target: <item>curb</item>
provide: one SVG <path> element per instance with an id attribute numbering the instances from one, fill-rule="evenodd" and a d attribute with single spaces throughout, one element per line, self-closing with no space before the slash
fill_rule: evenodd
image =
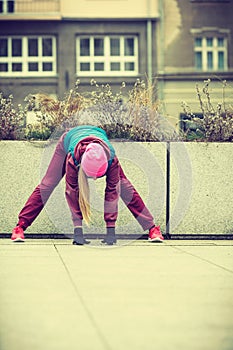
<path id="1" fill-rule="evenodd" d="M 168 240 L 233 240 L 233 234 L 169 234 L 171 235 L 165 234 L 164 237 Z M 25 238 L 28 239 L 73 239 L 73 233 L 64 234 L 42 233 L 28 233 L 30 234 L 25 233 Z M 115 236 L 117 239 L 128 240 L 147 240 L 148 236 L 147 234 L 142 234 L 141 236 L 134 234 L 119 234 Z M 84 237 L 88 239 L 103 239 L 105 236 L 105 234 L 84 234 Z M 0 239 L 7 239 L 11 237 L 11 233 L 0 233 Z"/>

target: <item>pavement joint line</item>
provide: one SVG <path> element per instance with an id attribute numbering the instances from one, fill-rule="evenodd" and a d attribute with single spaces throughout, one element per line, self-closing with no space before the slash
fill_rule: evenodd
<path id="1" fill-rule="evenodd" d="M 192 253 L 185 251 L 185 250 L 175 246 L 173 246 L 174 248 L 175 249 L 185 253 L 186 254 L 190 255 L 201 260 L 210 264 L 232 274 L 233 274 L 233 270 L 231 270 L 225 267 L 215 263 L 207 259 L 201 257 Z"/>
<path id="2" fill-rule="evenodd" d="M 127 241 L 123 240 L 118 240 L 118 244 L 115 246 L 138 246 L 140 247 L 145 246 L 152 247 L 156 246 L 171 247 L 183 247 L 198 246 L 196 247 L 205 246 L 220 247 L 229 246 L 233 246 L 233 240 L 231 244 L 229 241 L 226 242 L 230 244 L 225 244 L 220 241 L 201 241 L 187 240 L 183 241 L 179 240 L 178 241 L 172 240 L 166 240 L 162 243 L 153 243 L 146 240 L 134 240 L 130 241 L 126 244 L 120 244 Z M 72 239 L 68 240 L 60 239 L 62 240 L 50 239 L 26 239 L 26 241 L 22 243 L 18 243 L 12 242 L 10 239 L 4 238 L 0 240 L 0 246 L 2 242 L 6 246 L 13 246 L 17 244 L 21 244 L 29 246 L 35 246 L 52 244 L 53 245 L 65 245 L 70 246 L 72 243 Z M 94 245 L 92 246 L 98 246 L 98 244 Z"/>
<path id="3" fill-rule="evenodd" d="M 103 345 L 106 350 L 110 350 L 112 349 L 104 335 L 99 328 L 97 323 L 94 318 L 91 312 L 84 301 L 84 300 L 77 287 L 68 268 L 65 263 L 65 262 L 56 246 L 55 242 L 53 245 L 62 263 L 70 281 L 74 289 L 77 296 L 81 302 L 82 305 L 87 314 L 88 317 L 90 321 L 97 333 Z"/>

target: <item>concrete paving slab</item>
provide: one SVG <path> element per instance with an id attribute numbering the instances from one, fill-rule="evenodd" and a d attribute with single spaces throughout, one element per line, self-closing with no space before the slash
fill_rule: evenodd
<path id="1" fill-rule="evenodd" d="M 232 295 L 233 291 L 232 254 L 232 242 L 221 241 L 223 245 L 218 246 L 218 241 L 168 241 L 164 244 L 152 244 L 146 241 L 135 241 L 128 245 L 119 245 L 115 247 L 91 246 L 73 246 L 71 240 L 39 240 L 28 240 L 23 244 L 15 244 L 6 240 L 0 240 L 0 310 L 0 350 L 51 350 L 82 349 L 141 350 L 233 350 L 232 317 L 233 308 Z"/>
<path id="2" fill-rule="evenodd" d="M 215 245 L 220 246 L 233 246 L 233 240 L 222 240 L 224 241 L 220 240 L 216 240 L 214 243 Z"/>
<path id="3" fill-rule="evenodd" d="M 56 252 L 53 245 L 31 245 L 17 244 L 9 246 L 0 244 L 0 282 L 1 290 L 0 307 L 1 311 L 0 316 L 0 346 L 1 350 L 13 350 L 76 349 L 79 345 L 81 349 L 105 349 L 104 345 L 99 335 L 97 330 L 86 311 L 81 299 L 78 296 L 61 261 Z"/>
<path id="4" fill-rule="evenodd" d="M 180 250 L 184 251 L 188 254 L 196 256 L 198 258 L 202 259 L 202 260 L 217 266 L 219 267 L 227 270 L 233 274 L 233 248 L 231 245 L 223 246 L 218 246 L 214 245 L 216 246 L 207 246 L 209 247 L 203 246 L 198 249 L 198 250 L 193 246 L 185 247 L 185 249 L 179 248 Z"/>
<path id="5" fill-rule="evenodd" d="M 85 302 L 93 314 L 97 323 L 111 345 L 111 349 L 219 349 L 230 336 L 229 330 L 233 323 L 231 316 L 232 309 L 231 296 L 233 285 L 232 275 L 229 279 L 225 277 L 226 272 L 193 256 L 169 246 L 162 245 L 150 246 L 141 245 L 104 250 L 86 248 L 94 259 L 89 260 L 89 254 L 79 248 L 78 257 L 74 258 L 77 251 L 66 246 L 57 247 L 74 280 L 77 284 Z"/>
<path id="6" fill-rule="evenodd" d="M 42 245 L 49 245 L 53 244 L 53 240 L 51 239 L 26 239 L 26 240 L 22 245 L 22 246 L 27 245 L 37 245 L 35 246 Z M 15 246 L 15 243 L 10 240 L 11 239 L 5 238 L 4 239 L 0 239 L 0 243 L 1 247 L 5 245 Z M 18 244 L 17 245 L 18 247 Z"/>

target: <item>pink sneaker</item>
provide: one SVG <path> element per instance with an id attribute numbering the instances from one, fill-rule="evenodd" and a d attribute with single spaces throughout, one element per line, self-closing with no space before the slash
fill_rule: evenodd
<path id="1" fill-rule="evenodd" d="M 156 226 L 152 227 L 149 231 L 149 235 L 148 240 L 151 242 L 163 242 L 164 240 L 164 238 L 160 230 L 160 226 Z"/>
<path id="2" fill-rule="evenodd" d="M 12 231 L 12 233 L 11 240 L 15 242 L 24 242 L 25 238 L 24 236 L 24 232 L 22 228 L 20 226 L 16 226 Z"/>

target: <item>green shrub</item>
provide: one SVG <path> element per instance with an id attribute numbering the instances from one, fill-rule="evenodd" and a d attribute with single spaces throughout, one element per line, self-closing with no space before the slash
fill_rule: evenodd
<path id="1" fill-rule="evenodd" d="M 46 140 L 50 137 L 52 132 L 51 128 L 46 127 L 46 126 L 38 124 L 27 124 L 27 126 L 24 131 L 25 137 L 28 140 Z"/>

